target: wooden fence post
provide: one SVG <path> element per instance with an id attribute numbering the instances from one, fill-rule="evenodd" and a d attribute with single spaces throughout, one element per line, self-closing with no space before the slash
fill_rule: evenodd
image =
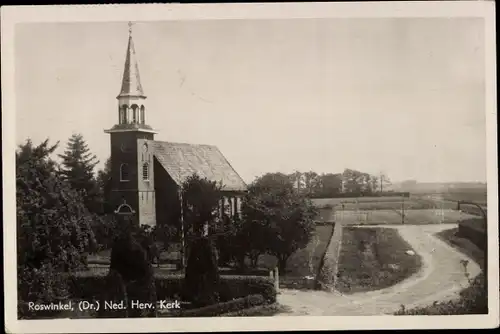
<path id="1" fill-rule="evenodd" d="M 278 267 L 275 267 L 274 273 L 275 285 L 276 292 L 279 293 L 279 271 Z"/>

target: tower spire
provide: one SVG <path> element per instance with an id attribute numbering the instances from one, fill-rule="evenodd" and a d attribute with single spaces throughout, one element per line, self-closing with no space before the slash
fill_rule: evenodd
<path id="1" fill-rule="evenodd" d="M 129 30 L 129 36 L 127 48 L 126 52 L 126 56 L 124 69 L 121 89 L 120 93 L 118 97 L 134 96 L 139 97 L 145 97 L 140 78 L 137 58 L 136 56 L 132 34 L 132 22 L 128 22 Z"/>
<path id="2" fill-rule="evenodd" d="M 145 95 L 141 84 L 137 60 L 132 35 L 132 23 L 128 22 L 128 30 L 129 34 L 124 67 L 122 83 L 120 92 L 117 97 L 118 103 L 118 123 L 114 125 L 111 129 L 104 131 L 110 133 L 129 131 L 135 132 L 148 133 L 148 139 L 153 140 L 153 136 L 156 132 L 150 126 L 146 124 L 147 99 Z"/>

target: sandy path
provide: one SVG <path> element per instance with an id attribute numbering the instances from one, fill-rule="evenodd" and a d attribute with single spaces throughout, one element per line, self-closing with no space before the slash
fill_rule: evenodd
<path id="1" fill-rule="evenodd" d="M 282 314 L 284 316 L 293 315 L 370 315 L 391 314 L 400 309 L 400 305 L 404 304 L 407 308 L 430 305 L 434 300 L 448 300 L 458 297 L 458 292 L 468 285 L 461 260 L 469 260 L 467 270 L 472 278 L 481 272 L 477 263 L 448 245 L 433 235 L 443 230 L 455 228 L 458 224 L 440 224 L 441 225 L 399 226 L 389 226 L 385 225 L 380 227 L 396 228 L 402 236 L 422 258 L 423 266 L 420 271 L 404 281 L 391 287 L 381 290 L 344 295 L 337 292 L 330 293 L 323 291 L 305 291 L 282 289 L 278 297 L 280 303 L 290 308 L 291 312 Z"/>

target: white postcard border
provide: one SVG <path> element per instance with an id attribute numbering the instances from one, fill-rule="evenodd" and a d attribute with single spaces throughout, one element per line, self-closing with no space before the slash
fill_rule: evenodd
<path id="1" fill-rule="evenodd" d="M 494 1 L 482 1 L 436 2 L 415 2 L 328 3 L 218 4 L 201 5 L 157 4 L 78 6 L 30 6 L 2 7 L 1 17 L 2 73 L 2 126 L 4 230 L 4 274 L 6 331 L 13 333 L 41 333 L 122 332 L 235 331 L 375 329 L 487 328 L 499 326 L 499 296 L 497 267 L 499 258 L 498 237 L 498 177 L 496 129 L 496 58 Z M 185 20 L 220 19 L 273 19 L 321 18 L 427 17 L 483 17 L 485 21 L 487 150 L 488 215 L 489 269 L 489 315 L 433 316 L 331 316 L 250 317 L 232 318 L 198 318 L 194 321 L 189 318 L 108 319 L 91 319 L 17 320 L 17 294 L 15 206 L 15 119 L 14 62 L 15 25 L 19 23 L 40 22 L 87 22 Z"/>

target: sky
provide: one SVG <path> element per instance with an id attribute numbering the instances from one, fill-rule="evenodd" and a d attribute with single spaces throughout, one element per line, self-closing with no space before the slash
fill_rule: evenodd
<path id="1" fill-rule="evenodd" d="M 482 19 L 458 18 L 330 18 L 322 19 L 236 20 L 134 22 L 133 35 L 143 89 L 147 95 L 146 122 L 158 131 L 155 140 L 216 145 L 247 183 L 267 172 L 315 171 L 319 173 L 340 172 L 347 168 L 375 174 L 383 171 L 394 181 L 413 179 L 426 182 L 486 181 L 485 67 L 484 28 Z M 17 25 L 15 41 L 16 140 L 20 144 L 30 137 L 36 144 L 49 137 L 52 142 L 61 141 L 60 153 L 72 133 L 81 133 L 102 164 L 110 155 L 110 139 L 104 131 L 118 122 L 118 103 L 116 99 L 120 89 L 128 34 L 127 22 L 93 23 L 34 23 Z"/>

